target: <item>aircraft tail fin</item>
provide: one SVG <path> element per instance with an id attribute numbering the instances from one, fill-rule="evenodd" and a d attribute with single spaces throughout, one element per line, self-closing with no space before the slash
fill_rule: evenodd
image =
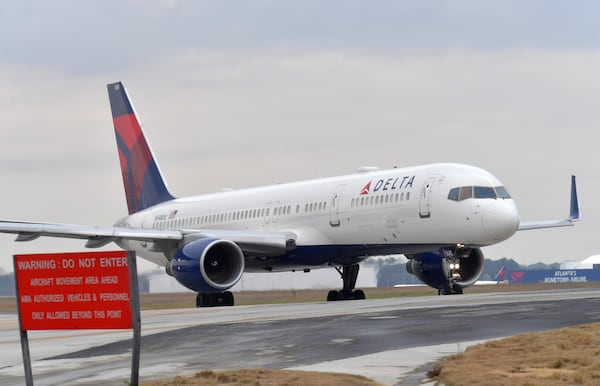
<path id="1" fill-rule="evenodd" d="M 122 82 L 118 82 L 107 85 L 119 155 L 129 214 L 134 213 L 149 207 L 175 198 L 169 192 L 165 181 L 161 174 L 150 147 L 145 137 L 142 127 L 134 110 Z"/>

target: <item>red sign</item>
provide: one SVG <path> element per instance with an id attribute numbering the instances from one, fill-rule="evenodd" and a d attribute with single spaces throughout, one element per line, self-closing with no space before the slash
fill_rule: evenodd
<path id="1" fill-rule="evenodd" d="M 127 251 L 102 251 L 96 252 L 48 254 L 14 255 L 15 272 L 17 284 L 19 309 L 22 330 L 84 329 L 127 329 L 132 328 L 130 281 Z"/>

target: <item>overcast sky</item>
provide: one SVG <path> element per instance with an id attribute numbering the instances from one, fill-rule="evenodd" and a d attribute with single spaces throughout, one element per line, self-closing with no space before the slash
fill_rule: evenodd
<path id="1" fill-rule="evenodd" d="M 110 225 L 127 213 L 106 89 L 107 82 L 124 81 L 174 195 L 179 196 L 211 192 L 224 187 L 238 188 L 354 172 L 359 166 L 376 165 L 382 168 L 448 161 L 475 164 L 496 175 L 513 195 L 523 220 L 556 219 L 568 215 L 570 174 L 577 174 L 583 220 L 576 227 L 522 232 L 496 246 L 484 248 L 486 258 L 510 257 L 522 263 L 580 260 L 600 252 L 600 75 L 600 2 L 584 1 L 186 1 L 114 1 L 90 2 L 57 0 L 0 2 L 0 218 L 100 225 Z M 0 235 L 0 267 L 12 272 L 12 254 L 83 249 L 83 241 L 45 239 L 16 244 L 11 235 Z"/>

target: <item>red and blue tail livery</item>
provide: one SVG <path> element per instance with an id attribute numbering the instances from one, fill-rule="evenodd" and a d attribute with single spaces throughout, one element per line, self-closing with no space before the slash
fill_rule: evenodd
<path id="1" fill-rule="evenodd" d="M 126 91 L 121 82 L 108 84 L 108 91 L 119 155 L 122 174 L 129 214 L 134 213 L 174 198 L 169 192 L 147 141 L 144 135 L 143 130 L 132 106 Z"/>

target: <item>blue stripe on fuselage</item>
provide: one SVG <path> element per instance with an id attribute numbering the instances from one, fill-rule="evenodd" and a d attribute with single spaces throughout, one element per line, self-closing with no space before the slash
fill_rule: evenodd
<path id="1" fill-rule="evenodd" d="M 265 259 L 246 259 L 246 271 L 262 272 L 266 271 L 277 270 L 287 271 L 295 269 L 314 268 L 320 266 L 326 266 L 349 265 L 358 263 L 369 257 L 374 256 L 408 254 L 437 251 L 441 248 L 448 248 L 456 246 L 452 244 L 372 244 L 368 245 L 328 245 L 300 246 L 282 256 L 272 257 Z"/>

